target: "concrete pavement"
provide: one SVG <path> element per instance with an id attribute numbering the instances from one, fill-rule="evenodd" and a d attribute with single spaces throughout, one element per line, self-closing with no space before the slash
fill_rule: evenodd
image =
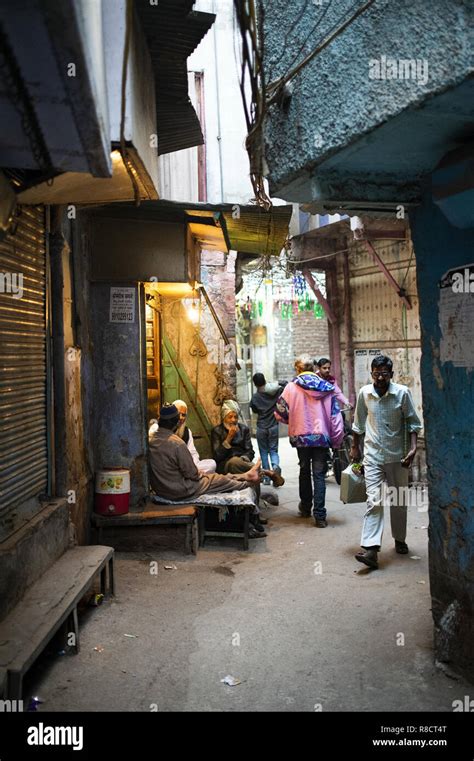
<path id="1" fill-rule="evenodd" d="M 359 544 L 364 505 L 343 506 L 338 499 L 338 486 L 328 480 L 327 501 L 329 526 L 325 529 L 316 529 L 312 520 L 297 517 L 298 493 L 296 454 L 282 439 L 282 467 L 287 484 L 278 491 L 281 506 L 269 510 L 268 538 L 251 541 L 248 554 L 230 540 L 222 542 L 210 539 L 195 558 L 176 550 L 150 550 L 140 553 L 116 553 L 117 598 L 87 612 L 81 621 L 81 653 L 43 660 L 27 682 L 27 690 L 44 700 L 39 710 L 62 711 L 316 711 L 452 711 L 452 701 L 470 693 L 468 685 L 448 677 L 434 666 L 427 555 L 427 512 L 409 511 L 408 556 L 396 555 L 390 533 L 386 530 L 378 571 L 370 571 L 353 560 Z M 220 682 L 228 674 L 242 681 L 233 688 Z M 150 563 L 157 561 L 158 574 L 150 574 Z M 173 563 L 178 570 L 163 569 Z"/>

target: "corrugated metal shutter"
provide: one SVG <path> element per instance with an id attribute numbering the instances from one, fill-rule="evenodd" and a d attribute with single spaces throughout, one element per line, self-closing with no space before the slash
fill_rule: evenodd
<path id="1" fill-rule="evenodd" d="M 47 491 L 48 477 L 47 420 L 47 354 L 46 350 L 47 310 L 47 283 L 44 208 L 22 206 L 20 211 L 16 232 L 0 242 L 0 343 L 0 511 L 4 512 L 18 504 Z M 15 299 L 12 294 L 6 292 L 8 272 L 23 275 L 23 296 Z"/>

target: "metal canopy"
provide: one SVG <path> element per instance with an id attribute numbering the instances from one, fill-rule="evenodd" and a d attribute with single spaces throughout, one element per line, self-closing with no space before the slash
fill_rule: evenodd
<path id="1" fill-rule="evenodd" d="M 158 154 L 163 154 L 203 144 L 204 140 L 198 118 L 188 94 L 187 58 L 196 48 L 214 22 L 215 14 L 191 11 L 194 0 L 160 0 L 158 4 L 150 4 L 149 0 L 138 0 L 136 6 L 147 42 L 155 76 L 156 105 L 157 111 Z"/>
<path id="2" fill-rule="evenodd" d="M 226 252 L 231 249 L 250 256 L 279 255 L 287 237 L 292 211 L 292 205 L 274 206 L 268 211 L 253 205 L 222 204 L 218 205 L 177 203 L 166 201 L 143 201 L 139 207 L 129 203 L 118 203 L 91 208 L 91 213 L 95 216 L 102 216 L 119 220 L 132 219 L 139 221 L 157 221 L 190 224 L 191 232 L 194 226 L 199 234 L 198 239 L 202 248 L 206 248 L 206 239 L 209 239 L 209 249 L 216 249 L 216 241 L 221 240 L 217 250 Z M 206 227 L 210 228 L 206 236 Z"/>

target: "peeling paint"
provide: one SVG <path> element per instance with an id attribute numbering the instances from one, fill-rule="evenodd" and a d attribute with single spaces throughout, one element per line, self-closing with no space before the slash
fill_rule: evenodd
<path id="1" fill-rule="evenodd" d="M 473 460 L 474 404 L 474 388 L 463 367 L 456 367 L 450 360 L 440 367 L 440 347 L 441 333 L 438 311 L 439 282 L 454 257 L 456 265 L 471 262 L 474 245 L 474 230 L 454 228 L 427 195 L 420 207 L 409 213 L 417 266 L 417 284 L 419 296 L 422 343 L 421 371 L 427 456 L 429 470 L 430 516 L 430 579 L 435 635 L 436 656 L 441 660 L 449 660 L 452 666 L 469 678 L 474 679 L 474 661 L 472 647 L 474 636 L 474 468 Z"/>
<path id="2" fill-rule="evenodd" d="M 439 390 L 444 390 L 444 382 L 439 364 L 439 347 L 435 343 L 433 338 L 431 338 L 431 344 L 433 359 L 432 365 L 433 375 L 436 383 Z"/>

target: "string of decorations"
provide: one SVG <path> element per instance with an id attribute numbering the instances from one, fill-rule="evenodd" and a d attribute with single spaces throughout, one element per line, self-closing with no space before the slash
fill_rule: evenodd
<path id="1" fill-rule="evenodd" d="M 324 319 L 325 315 L 322 307 L 309 289 L 304 275 L 300 272 L 295 272 L 289 284 L 272 286 L 273 310 L 280 313 L 282 319 L 291 319 L 302 313 L 313 312 L 315 319 Z M 265 301 L 257 298 L 253 299 L 248 296 L 245 300 L 240 301 L 237 305 L 238 312 L 246 319 L 255 320 L 264 315 Z M 266 281 L 266 284 L 271 284 L 271 281 Z"/>

